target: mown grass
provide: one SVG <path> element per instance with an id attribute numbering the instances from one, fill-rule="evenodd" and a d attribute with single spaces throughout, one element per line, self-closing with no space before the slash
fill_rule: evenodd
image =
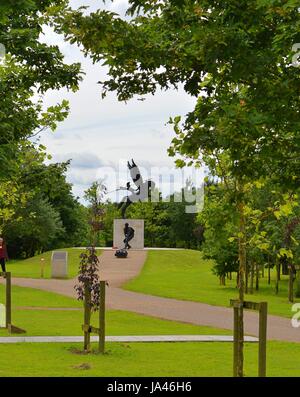
<path id="1" fill-rule="evenodd" d="M 147 376 L 159 377 L 170 376 L 228 377 L 232 376 L 232 343 L 205 343 L 185 342 L 183 343 L 107 343 L 107 351 L 105 355 L 92 354 L 86 355 L 77 353 L 83 348 L 81 344 L 67 344 L 45 343 L 7 344 L 0 344 L 0 377 L 22 376 L 29 377 L 35 376 L 56 377 L 68 376 L 75 377 L 102 377 L 106 376 L 113 377 L 134 376 L 138 377 Z M 268 342 L 268 353 L 267 376 L 282 377 L 291 376 L 300 377 L 300 344 L 281 342 Z M 245 343 L 245 376 L 257 376 L 257 344 Z"/>
<path id="2" fill-rule="evenodd" d="M 190 250 L 181 250 L 179 251 L 149 251 L 145 265 L 142 271 L 138 277 L 128 282 L 124 287 L 125 289 L 137 292 L 171 298 L 201 302 L 221 306 L 229 306 L 230 299 L 237 297 L 236 280 L 226 280 L 226 286 L 220 286 L 218 278 L 212 272 L 213 261 L 203 259 L 201 252 Z M 288 281 L 286 276 L 282 276 L 279 294 L 275 295 L 275 273 L 272 271 L 272 280 L 271 285 L 267 285 L 267 277 L 260 279 L 260 289 L 252 295 L 246 295 L 246 300 L 257 301 L 267 301 L 269 305 L 269 313 L 287 317 L 291 317 L 292 313 L 291 311 L 292 305 L 287 300 Z M 297 298 L 294 302 L 300 302 Z"/>
<path id="3" fill-rule="evenodd" d="M 209 327 L 180 323 L 173 321 L 159 319 L 129 312 L 111 310 L 106 312 L 106 331 L 107 335 L 179 335 L 183 334 L 220 335 L 230 335 L 231 331 L 217 329 Z M 66 311 L 68 310 L 15 310 L 13 313 L 13 323 L 19 327 L 26 330 L 26 336 L 82 336 L 83 310 Z M 98 327 L 99 322 L 97 314 L 94 314 L 91 322 L 94 326 Z M 10 336 L 7 330 L 0 329 L 0 336 Z"/>
<path id="4" fill-rule="evenodd" d="M 82 307 L 82 303 L 73 298 L 58 294 L 46 291 L 43 291 L 38 289 L 21 287 L 12 284 L 12 304 L 13 308 L 26 306 L 31 307 L 48 307 L 53 308 L 57 307 L 61 308 L 68 307 Z M 0 284 L 0 303 L 5 303 L 5 286 L 2 284 Z"/>
<path id="5" fill-rule="evenodd" d="M 92 376 L 207 376 L 232 376 L 232 343 L 207 342 L 201 343 L 184 342 L 180 343 L 107 343 L 107 353 L 103 356 L 96 354 L 78 354 L 82 349 L 82 344 L 35 343 L 17 344 L 0 344 L 0 377 L 9 376 L 45 376 L 50 377 L 73 376 L 79 377 Z M 210 273 L 211 262 L 202 260 L 200 253 L 195 251 L 157 252 L 149 252 L 147 263 L 140 277 L 128 284 L 143 282 L 141 292 L 173 297 L 183 299 L 196 300 L 226 306 L 229 299 L 236 296 L 235 281 L 224 287 L 219 287 L 217 278 Z M 13 286 L 13 323 L 26 330 L 28 336 L 82 335 L 81 325 L 83 321 L 82 303 L 70 298 L 53 293 L 34 289 Z M 230 334 L 230 331 L 168 321 L 128 312 L 107 311 L 107 335 L 204 334 Z M 267 354 L 268 358 L 267 376 L 300 376 L 300 344 L 284 342 L 268 341 Z M 245 343 L 245 376 L 257 376 L 257 344 Z M 271 300 L 272 296 L 270 291 L 265 295 L 254 295 L 257 300 L 266 299 Z M 19 310 L 20 306 L 33 307 L 33 310 Z M 4 293 L 4 287 L 0 285 L 0 302 Z M 0 330 L 0 336 L 8 336 L 7 330 Z M 274 296 L 274 306 L 281 296 Z M 92 322 L 97 327 L 97 319 L 94 315 Z M 64 308 L 64 310 L 48 310 L 51 308 Z M 77 310 L 65 310 L 72 308 Z"/>
<path id="6" fill-rule="evenodd" d="M 75 299 L 58 294 L 41 290 L 23 287 L 13 286 L 12 289 L 12 321 L 14 325 L 26 330 L 28 336 L 82 335 L 82 331 L 81 326 L 83 322 L 83 304 Z M 131 335 L 164 334 L 216 334 L 225 335 L 232 333 L 227 330 L 221 330 L 208 327 L 182 323 L 154 318 L 129 312 L 114 310 L 107 310 L 106 315 L 106 330 L 108 335 Z M 0 302 L 4 303 L 4 286 L 0 284 Z M 98 313 L 92 314 L 92 321 L 97 327 L 98 321 Z M 0 336 L 8 336 L 7 331 L 2 329 L 0 332 Z"/>
<path id="7" fill-rule="evenodd" d="M 41 254 L 34 257 L 23 260 L 9 260 L 7 263 L 7 271 L 11 272 L 13 277 L 28 278 L 41 278 L 41 264 L 44 263 L 44 278 L 48 279 L 51 278 L 51 260 L 52 250 Z M 80 260 L 79 256 L 84 250 L 77 249 L 73 248 L 68 248 L 64 249 L 59 249 L 54 251 L 68 251 L 68 278 L 72 278 L 77 277 Z M 102 251 L 98 251 L 99 256 Z M 42 257 L 45 261 L 41 262 Z"/>

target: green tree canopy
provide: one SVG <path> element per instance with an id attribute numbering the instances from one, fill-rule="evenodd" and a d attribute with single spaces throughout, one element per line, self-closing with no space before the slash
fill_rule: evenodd
<path id="1" fill-rule="evenodd" d="M 102 61 L 109 67 L 109 79 L 102 83 L 105 92 L 116 91 L 120 100 L 127 100 L 136 95 L 155 93 L 158 88 L 166 89 L 183 84 L 186 92 L 198 98 L 197 106 L 188 116 L 183 128 L 173 142 L 171 154 L 175 152 L 196 160 L 204 156 L 212 157 L 225 150 L 229 152 L 231 172 L 240 177 L 257 175 L 281 170 L 284 177 L 283 165 L 289 158 L 289 173 L 299 167 L 295 162 L 299 148 L 299 137 L 294 133 L 299 130 L 299 97 L 300 69 L 291 67 L 293 43 L 300 42 L 300 14 L 296 0 L 248 1 L 167 0 L 163 1 L 130 0 L 129 14 L 132 18 L 126 22 L 114 13 L 101 10 L 86 16 L 82 10 L 68 12 L 63 21 L 59 19 L 58 31 L 64 31 L 70 41 L 83 45 L 84 51 L 92 57 L 95 62 Z"/>
<path id="2" fill-rule="evenodd" d="M 293 45 L 300 42 L 300 20 L 299 3 L 295 0 L 216 1 L 203 0 L 129 0 L 130 7 L 128 11 L 131 18 L 127 21 L 108 11 L 98 11 L 87 16 L 80 10 L 73 12 L 70 8 L 63 21 L 57 18 L 58 31 L 63 31 L 69 40 L 83 46 L 86 53 L 91 55 L 95 62 L 102 61 L 109 67 L 109 79 L 102 83 L 105 92 L 116 91 L 120 100 L 127 100 L 136 95 L 154 94 L 158 88 L 165 89 L 183 84 L 185 91 L 198 99 L 195 107 L 181 125 L 180 116 L 172 120 L 176 134 L 169 152 L 171 156 L 179 155 L 177 165 L 184 166 L 186 158 L 190 163 L 206 163 L 213 174 L 223 178 L 232 177 L 233 185 L 227 184 L 234 197 L 239 220 L 238 230 L 239 252 L 239 300 L 244 301 L 244 277 L 246 265 L 246 214 L 247 184 L 271 174 L 279 177 L 283 186 L 290 187 L 299 181 L 300 123 L 299 104 L 300 68 L 292 67 Z M 243 310 L 241 305 L 239 316 L 238 376 L 243 376 Z"/>
<path id="3" fill-rule="evenodd" d="M 66 5 L 66 1 L 56 0 L 20 0 L 16 1 L 8 0 L 2 0 L 0 7 L 0 42 L 6 49 L 6 58 L 0 65 L 0 89 L 1 93 L 0 104 L 0 159 L 1 163 L 0 176 L 2 178 L 14 171 L 14 165 L 17 160 L 15 156 L 16 146 L 20 141 L 28 138 L 47 128 L 55 130 L 57 122 L 64 120 L 68 113 L 68 104 L 65 100 L 60 104 L 56 104 L 48 109 L 43 108 L 43 94 L 51 89 L 59 89 L 63 87 L 77 91 L 80 78 L 80 64 L 67 65 L 64 61 L 64 57 L 58 46 L 48 45 L 42 42 L 43 26 L 50 24 L 49 9 L 54 7 Z M 33 96 L 38 93 L 41 99 L 35 100 Z"/>

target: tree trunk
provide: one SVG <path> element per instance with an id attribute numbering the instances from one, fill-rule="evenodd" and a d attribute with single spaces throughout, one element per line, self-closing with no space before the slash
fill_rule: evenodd
<path id="1" fill-rule="evenodd" d="M 271 269 L 270 262 L 268 262 L 268 285 L 272 284 L 271 283 Z"/>
<path id="2" fill-rule="evenodd" d="M 255 288 L 257 292 L 259 289 L 259 267 L 257 263 L 255 264 L 256 274 L 256 286 Z"/>
<path id="3" fill-rule="evenodd" d="M 245 275 L 245 293 L 248 294 L 248 287 L 249 271 L 249 264 L 248 260 L 246 264 Z"/>
<path id="4" fill-rule="evenodd" d="M 290 271 L 289 270 L 288 265 L 285 260 L 282 264 L 282 274 L 285 275 L 289 275 Z"/>
<path id="5" fill-rule="evenodd" d="M 289 271 L 289 283 L 288 294 L 288 298 L 289 302 L 293 303 L 294 301 L 294 294 L 293 290 L 294 278 L 294 273 L 292 267 L 293 266 L 290 266 Z"/>
<path id="6" fill-rule="evenodd" d="M 278 294 L 279 290 L 280 273 L 280 265 L 278 261 L 278 259 L 276 259 L 276 278 L 275 293 Z"/>
<path id="7" fill-rule="evenodd" d="M 298 299 L 300 296 L 300 271 L 298 268 L 296 275 L 296 292 L 295 294 Z"/>
<path id="8" fill-rule="evenodd" d="M 90 289 L 88 283 L 85 283 L 84 300 L 84 324 L 85 328 L 84 333 L 84 351 L 89 352 L 90 350 L 90 334 L 89 330 L 91 319 L 91 294 Z"/>
<path id="9" fill-rule="evenodd" d="M 250 294 L 253 294 L 254 290 L 254 262 L 252 261 L 251 260 L 250 276 Z"/>
<path id="10" fill-rule="evenodd" d="M 246 228 L 244 212 L 244 205 L 243 201 L 239 201 L 238 205 L 239 219 L 239 230 L 240 236 L 238 241 L 239 259 L 239 281 L 238 285 L 239 293 L 239 300 L 241 305 L 238 311 L 238 338 L 237 371 L 237 377 L 243 377 L 244 353 L 244 326 L 243 305 L 244 301 L 245 281 L 246 257 Z"/>

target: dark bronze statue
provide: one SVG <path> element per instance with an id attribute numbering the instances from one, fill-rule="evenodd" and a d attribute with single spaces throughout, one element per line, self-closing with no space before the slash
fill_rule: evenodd
<path id="1" fill-rule="evenodd" d="M 132 247 L 129 245 L 129 241 L 130 241 L 134 238 L 134 234 L 135 232 L 133 228 L 128 225 L 130 224 L 126 223 L 125 222 L 124 233 L 125 238 L 124 241 L 124 245 L 125 243 L 124 250 L 129 249 Z"/>
<path id="2" fill-rule="evenodd" d="M 144 181 L 141 175 L 138 167 L 132 159 L 132 163 L 128 162 L 127 165 L 130 172 L 131 177 L 136 187 L 137 188 L 132 188 L 130 182 L 127 182 L 126 187 L 119 188 L 119 190 L 126 190 L 131 193 L 131 194 L 123 198 L 119 204 L 117 209 L 121 209 L 122 218 L 125 219 L 126 217 L 126 210 L 132 203 L 137 202 L 144 201 L 145 199 L 149 199 L 151 195 L 151 191 L 153 191 L 155 187 L 155 183 L 153 181 L 149 180 Z"/>

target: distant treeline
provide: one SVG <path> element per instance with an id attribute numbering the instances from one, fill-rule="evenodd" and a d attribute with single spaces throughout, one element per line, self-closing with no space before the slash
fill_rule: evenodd
<path id="1" fill-rule="evenodd" d="M 73 246 L 89 246 L 92 240 L 90 223 L 89 207 L 82 205 L 72 192 L 72 185 L 66 181 L 66 173 L 70 162 L 49 164 L 45 163 L 45 153 L 40 153 L 34 146 L 27 144 L 20 152 L 16 170 L 17 177 L 2 183 L 4 193 L 0 198 L 1 209 L 3 218 L 2 233 L 6 239 L 10 258 L 27 258 L 47 250 Z M 135 203 L 127 210 L 127 217 L 145 219 L 145 246 L 168 247 L 199 248 L 203 237 L 203 228 L 197 224 L 196 214 L 186 214 L 185 209 L 186 203 L 174 202 L 174 196 L 170 196 L 169 201 Z M 98 235 L 97 245 L 104 246 L 113 246 L 113 220 L 121 216 L 117 208 L 118 203 L 103 202 L 103 220 L 101 229 Z"/>

